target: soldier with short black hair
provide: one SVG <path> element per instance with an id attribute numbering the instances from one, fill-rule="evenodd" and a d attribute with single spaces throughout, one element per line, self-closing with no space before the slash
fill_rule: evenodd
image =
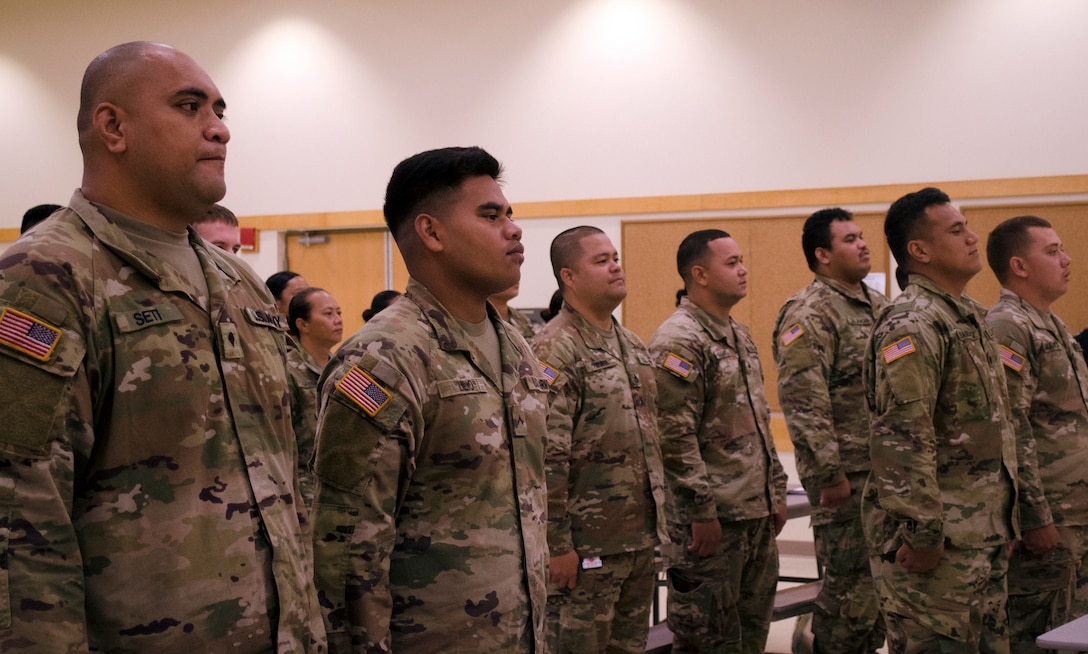
<path id="1" fill-rule="evenodd" d="M 316 437 L 314 523 L 316 578 L 331 651 L 447 652 L 459 649 L 528 653 L 542 652 L 547 558 L 543 456 L 547 385 L 527 342 L 488 305 L 487 297 L 518 282 L 524 257 L 520 230 L 499 184 L 502 166 L 481 148 L 445 148 L 416 154 L 396 165 L 386 191 L 385 216 L 411 276 L 404 295 L 366 323 L 335 352 L 320 380 L 321 409 Z"/>
<path id="2" fill-rule="evenodd" d="M 978 238 L 944 192 L 928 188 L 902 197 L 891 205 L 885 220 L 885 236 L 898 263 L 897 278 L 904 291 L 879 315 L 868 343 L 863 371 L 871 423 L 871 470 L 862 504 L 862 520 L 887 631 L 890 652 L 1009 652 L 1006 587 L 1009 543 L 1018 537 L 1016 513 L 1016 448 L 997 343 L 986 325 L 983 308 L 963 293 L 967 283 L 981 268 Z"/>
<path id="3" fill-rule="evenodd" d="M 668 568 L 668 624 L 674 636 L 674 653 L 720 652 L 763 653 L 768 635 L 779 571 L 776 537 L 786 521 L 786 476 L 773 441 L 759 358 L 747 328 L 732 318 L 731 309 L 747 295 L 747 273 L 739 244 L 726 232 L 710 228 L 689 234 L 678 247 L 677 266 L 687 293 L 681 297 L 678 309 L 659 326 L 650 343 L 659 392 L 659 421 L 666 475 L 670 491 L 669 542 L 661 548 Z"/>
<path id="4" fill-rule="evenodd" d="M 773 332 L 773 349 L 778 371 L 779 398 L 794 449 L 798 473 L 813 508 L 812 521 L 817 560 L 823 573 L 823 581 L 813 614 L 812 629 L 817 651 L 823 654 L 849 654 L 875 652 L 884 642 L 884 633 L 861 525 L 860 500 L 870 468 L 868 414 L 862 410 L 865 398 L 862 370 L 865 348 L 875 318 L 888 300 L 863 282 L 871 267 L 869 248 L 851 214 L 837 207 L 812 213 L 803 226 L 802 247 L 810 269 L 815 273 L 815 280 L 785 302 L 778 315 Z"/>

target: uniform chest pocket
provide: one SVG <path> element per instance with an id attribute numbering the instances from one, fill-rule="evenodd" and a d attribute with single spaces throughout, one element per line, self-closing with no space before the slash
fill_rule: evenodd
<path id="1" fill-rule="evenodd" d="M 951 336 L 951 345 L 946 363 L 946 372 L 941 395 L 941 402 L 946 415 L 952 415 L 966 421 L 989 420 L 996 409 L 990 396 L 990 388 L 994 375 L 980 337 L 972 330 L 955 330 Z"/>

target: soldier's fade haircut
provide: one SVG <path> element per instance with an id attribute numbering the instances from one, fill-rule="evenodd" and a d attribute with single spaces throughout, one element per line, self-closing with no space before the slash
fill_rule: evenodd
<path id="1" fill-rule="evenodd" d="M 910 271 L 910 258 L 907 248 L 908 243 L 917 236 L 917 226 L 926 216 L 926 208 L 951 203 L 949 195 L 934 187 L 927 187 L 918 191 L 902 196 L 890 206 L 885 219 L 884 230 L 887 244 L 897 263 L 896 280 L 901 290 L 905 289 Z"/>
<path id="2" fill-rule="evenodd" d="M 986 247 L 987 260 L 997 279 L 1003 285 L 1007 282 L 1010 269 L 1010 261 L 1013 256 L 1023 256 L 1030 245 L 1029 229 L 1033 227 L 1044 228 L 1052 228 L 1051 223 L 1044 219 L 1033 215 L 1025 215 L 1012 218 L 1002 222 L 989 234 Z"/>
<path id="3" fill-rule="evenodd" d="M 584 253 L 581 242 L 584 237 L 605 233 L 600 229 L 592 226 L 578 226 L 563 231 L 554 238 L 550 246 L 550 259 L 554 275 L 561 292 L 564 286 L 560 272 L 565 268 L 571 268 Z"/>
<path id="4" fill-rule="evenodd" d="M 838 207 L 819 210 L 807 218 L 803 226 L 802 239 L 802 246 L 807 264 L 811 271 L 815 272 L 819 263 L 815 254 L 816 248 L 831 249 L 832 244 L 831 229 L 832 223 L 838 221 L 853 221 L 853 215 L 847 210 Z"/>
<path id="5" fill-rule="evenodd" d="M 707 229 L 694 232 L 685 237 L 677 249 L 677 271 L 687 286 L 691 280 L 691 270 L 694 265 L 699 265 L 704 261 L 709 249 L 709 243 L 722 238 L 731 238 L 730 234 L 720 229 Z"/>
<path id="6" fill-rule="evenodd" d="M 488 176 L 500 183 L 503 170 L 499 161 L 480 147 L 450 147 L 422 152 L 405 159 L 395 167 L 387 186 L 383 211 L 386 223 L 395 240 L 399 240 L 402 228 L 420 214 L 441 212 L 453 199 L 455 194 L 468 178 Z"/>

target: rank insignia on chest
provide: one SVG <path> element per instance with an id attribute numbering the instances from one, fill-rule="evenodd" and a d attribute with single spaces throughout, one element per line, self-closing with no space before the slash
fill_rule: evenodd
<path id="1" fill-rule="evenodd" d="M 548 386 L 551 386 L 555 382 L 559 375 L 559 371 L 549 365 L 541 360 L 539 363 L 541 369 L 541 373 Z"/>
<path id="2" fill-rule="evenodd" d="M 663 368 L 683 378 L 687 378 L 691 374 L 693 367 L 691 363 L 671 352 L 669 352 L 662 364 Z"/>
<path id="3" fill-rule="evenodd" d="M 797 323 L 792 326 L 780 336 L 783 346 L 788 346 L 798 339 L 805 333 L 802 327 Z"/>
<path id="4" fill-rule="evenodd" d="M 0 344 L 4 345 L 24 353 L 40 361 L 47 361 L 60 339 L 61 330 L 30 316 L 9 308 L 4 308 L 0 315 Z"/>
<path id="5" fill-rule="evenodd" d="M 891 344 L 882 349 L 883 358 L 886 364 L 890 363 L 909 354 L 916 352 L 916 348 L 910 336 L 906 336 Z"/>
<path id="6" fill-rule="evenodd" d="M 366 372 L 354 366 L 335 384 L 337 389 L 363 409 L 369 416 L 374 417 L 389 402 L 391 395 Z"/>
<path id="7" fill-rule="evenodd" d="M 1016 372 L 1020 372 L 1025 362 L 1025 358 L 1013 350 L 1004 345 L 1000 345 L 999 348 L 1001 362 L 1008 368 Z"/>

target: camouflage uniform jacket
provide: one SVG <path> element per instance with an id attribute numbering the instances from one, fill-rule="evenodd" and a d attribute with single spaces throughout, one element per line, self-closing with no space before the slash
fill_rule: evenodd
<path id="1" fill-rule="evenodd" d="M 1051 313 L 1044 315 L 1010 290 L 1002 290 L 999 301 L 988 311 L 987 320 L 998 340 L 1017 432 L 1019 471 L 1021 528 L 1032 529 L 1054 523 L 1070 526 L 1088 526 L 1088 371 L 1081 351 L 1060 319 Z"/>
<path id="2" fill-rule="evenodd" d="M 575 551 L 583 558 L 643 550 L 665 541 L 665 483 L 656 419 L 656 386 L 648 350 L 635 335 L 612 320 L 622 349 L 618 356 L 597 329 L 565 303 L 559 315 L 550 321 L 532 343 L 550 387 L 546 455 L 548 498 L 548 543 L 552 557 Z"/>
<path id="3" fill-rule="evenodd" d="M 845 475 L 869 471 L 869 418 L 864 408 L 865 396 L 862 373 L 865 348 L 875 317 L 888 301 L 884 296 L 862 284 L 862 291 L 854 291 L 827 276 L 817 274 L 815 280 L 789 299 L 780 310 L 773 330 L 773 351 L 778 373 L 779 398 L 795 453 L 798 473 L 814 507 L 813 524 L 832 523 L 838 512 L 818 506 L 821 489 L 845 479 Z M 847 503 L 856 518 L 858 505 Z"/>
<path id="4" fill-rule="evenodd" d="M 527 341 L 531 341 L 535 336 L 539 329 L 539 325 L 535 323 L 526 315 L 522 312 L 513 308 L 509 308 L 509 322 Z"/>
<path id="5" fill-rule="evenodd" d="M 659 417 L 666 474 L 675 508 L 669 519 L 682 525 L 712 520 L 731 521 L 763 518 L 772 515 L 775 506 L 785 505 L 787 477 L 776 452 L 770 427 L 770 413 L 763 391 L 762 371 L 755 346 L 746 328 L 730 318 L 728 324 L 712 316 L 684 297 L 676 311 L 660 325 L 650 342 L 651 355 L 656 365 Z"/>
<path id="6" fill-rule="evenodd" d="M 959 300 L 922 275 L 911 275 L 907 289 L 887 306 L 877 320 L 867 347 L 864 374 L 872 427 L 872 466 L 861 511 L 869 545 L 880 553 L 894 552 L 903 542 L 915 549 L 933 549 L 946 542 L 956 548 L 973 549 L 997 546 L 1018 537 L 1015 512 L 1015 440 L 997 345 L 983 318 L 981 306 L 965 296 Z"/>
<path id="7" fill-rule="evenodd" d="M 44 652 L 94 649 L 98 651 L 306 651 L 324 636 L 311 584 L 311 547 L 297 512 L 296 451 L 291 428 L 282 329 L 266 288 L 241 261 L 188 234 L 206 276 L 209 298 L 161 260 L 134 246 L 127 236 L 77 191 L 67 208 L 12 245 L 0 259 L 0 305 L 4 329 L 0 349 L 0 505 L 5 506 L 1 530 L 0 650 Z"/>
<path id="8" fill-rule="evenodd" d="M 286 358 L 291 396 L 292 423 L 298 448 L 298 475 L 301 494 L 307 507 L 312 506 L 313 492 L 312 458 L 317 421 L 317 384 L 323 368 L 292 338 L 288 337 Z"/>
<path id="9" fill-rule="evenodd" d="M 547 395 L 540 369 L 526 342 L 489 307 L 489 318 L 497 331 L 503 365 L 499 372 L 436 298 L 421 283 L 410 279 L 404 296 L 364 325 L 333 355 L 319 385 L 321 407 L 316 444 L 314 522 L 316 581 L 329 633 L 330 651 L 458 652 L 543 650 L 547 560 L 543 441 Z"/>

